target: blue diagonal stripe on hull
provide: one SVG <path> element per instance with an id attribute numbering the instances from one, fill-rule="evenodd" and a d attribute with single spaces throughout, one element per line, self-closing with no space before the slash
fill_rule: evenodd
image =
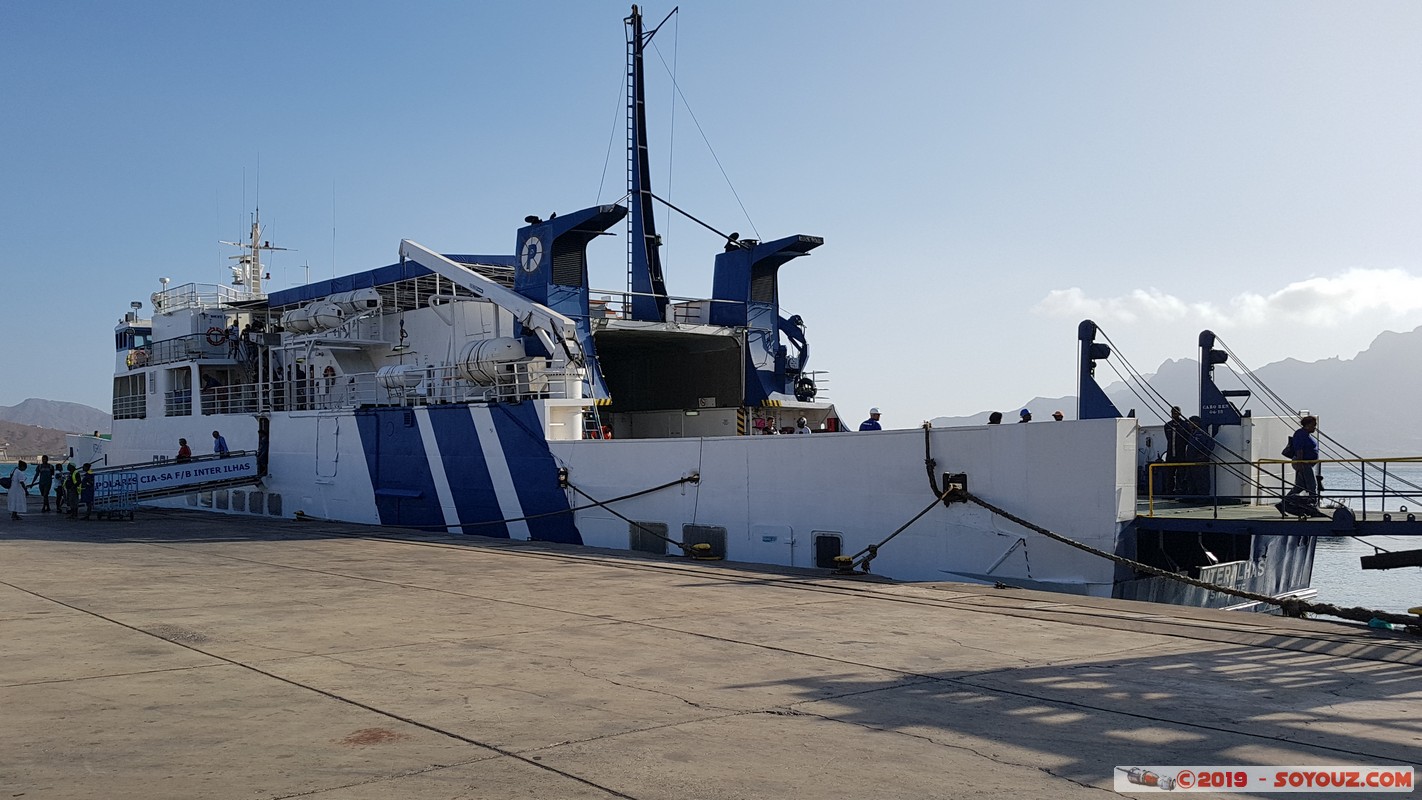
<path id="1" fill-rule="evenodd" d="M 489 408 L 524 514 L 529 516 L 570 509 L 565 490 L 558 488 L 556 463 L 542 433 L 542 426 L 532 403 L 496 404 Z M 583 543 L 570 512 L 539 517 L 526 521 L 533 539 L 576 544 Z"/>
<path id="2" fill-rule="evenodd" d="M 480 443 L 477 429 L 466 405 L 442 405 L 428 407 L 429 417 L 452 496 L 464 533 L 504 538 L 509 536 Z"/>
<path id="3" fill-rule="evenodd" d="M 440 530 L 445 530 L 445 523 L 427 458 L 424 444 L 412 409 L 365 409 L 356 413 L 356 421 L 381 523 L 392 525 L 425 526 Z"/>

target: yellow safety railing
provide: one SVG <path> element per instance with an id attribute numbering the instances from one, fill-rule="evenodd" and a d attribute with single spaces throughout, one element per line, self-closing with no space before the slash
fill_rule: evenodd
<path id="1" fill-rule="evenodd" d="M 1260 505 L 1265 500 L 1278 501 L 1295 485 L 1288 477 L 1288 468 L 1296 464 L 1321 465 L 1357 465 L 1349 469 L 1349 485 L 1328 491 L 1326 496 L 1331 500 L 1359 499 L 1359 508 L 1354 510 L 1358 519 L 1368 519 L 1368 501 L 1377 500 L 1383 507 L 1374 514 L 1391 514 L 1384 505 L 1388 499 L 1404 499 L 1422 502 L 1422 471 L 1411 477 L 1402 477 L 1389 468 L 1402 465 L 1422 466 L 1422 456 L 1405 457 L 1326 459 L 1299 461 L 1272 458 L 1249 461 L 1153 462 L 1147 465 L 1147 516 L 1155 516 L 1156 497 L 1165 498 L 1188 497 L 1194 499 L 1207 499 L 1217 512 L 1221 500 L 1245 501 Z M 1187 494 L 1177 491 L 1157 491 L 1158 475 L 1167 476 L 1171 474 L 1160 470 L 1183 470 L 1207 466 L 1212 470 L 1204 493 Z M 1255 489 L 1248 495 L 1224 495 L 1214 491 L 1221 468 L 1236 475 L 1242 475 L 1241 482 Z M 1265 485 L 1266 475 L 1271 486 L 1276 468 L 1278 481 L 1277 490 Z M 1159 485 L 1166 486 L 1169 477 L 1161 477 Z M 1320 481 L 1320 495 L 1324 489 Z"/>

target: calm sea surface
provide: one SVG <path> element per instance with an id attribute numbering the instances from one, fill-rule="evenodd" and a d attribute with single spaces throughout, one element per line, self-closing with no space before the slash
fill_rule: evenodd
<path id="1" fill-rule="evenodd" d="M 1409 567 L 1387 570 L 1361 570 L 1359 557 L 1373 554 L 1375 547 L 1391 551 L 1422 549 L 1422 536 L 1357 538 L 1345 537 L 1322 537 L 1317 543 L 1312 585 L 1318 592 L 1317 601 L 1343 606 L 1357 606 L 1403 614 L 1410 608 L 1422 605 L 1422 567 Z M 1381 510 L 1396 512 L 1404 505 L 1410 512 L 1422 515 L 1422 464 L 1388 465 L 1386 489 L 1390 492 L 1413 492 L 1413 497 L 1366 498 L 1369 515 Z M 1360 476 L 1343 465 L 1324 465 L 1324 498 L 1332 491 L 1354 494 L 1359 492 Z M 1377 466 L 1367 465 L 1369 493 L 1376 491 L 1383 476 Z M 1356 511 L 1362 507 L 1361 498 L 1350 497 L 1345 502 Z"/>
<path id="2" fill-rule="evenodd" d="M 1321 537 L 1317 544 L 1312 584 L 1318 591 L 1318 601 L 1343 606 L 1358 606 L 1397 613 L 1422 605 L 1422 568 L 1412 567 L 1389 570 L 1361 570 L 1359 558 L 1375 552 L 1374 547 L 1390 550 L 1422 549 L 1422 537 L 1373 537 L 1363 540 L 1347 537 Z M 1383 501 L 1371 496 L 1367 503 L 1369 511 L 1381 510 L 1384 502 L 1388 511 L 1397 511 L 1401 505 L 1422 515 L 1422 463 L 1389 467 L 1387 488 L 1391 491 L 1416 491 L 1415 499 L 1391 498 Z M 1354 494 L 1359 492 L 1360 476 L 1339 465 L 1327 465 L 1324 471 L 1325 496 L 1330 492 Z M 7 475 L 15 468 L 13 463 L 0 464 L 0 475 Z M 1361 498 L 1349 498 L 1346 503 L 1355 509 L 1362 508 Z M 1367 474 L 1381 479 L 1381 473 L 1370 466 Z M 1377 488 L 1376 480 L 1369 479 L 1370 493 Z"/>

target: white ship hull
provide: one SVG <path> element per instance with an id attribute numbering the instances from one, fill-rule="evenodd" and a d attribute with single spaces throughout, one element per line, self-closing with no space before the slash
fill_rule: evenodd
<path id="1" fill-rule="evenodd" d="M 881 541 L 934 500 L 924 465 L 925 433 L 915 430 L 831 434 L 622 440 L 618 439 L 532 440 L 547 424 L 547 415 L 512 418 L 496 405 L 456 404 L 415 408 L 270 415 L 270 472 L 257 487 L 190 494 L 166 502 L 237 513 L 291 514 L 519 539 L 541 539 L 620 549 L 658 547 L 677 555 L 679 548 L 641 534 L 629 519 L 676 540 L 724 534 L 716 550 L 730 560 L 800 567 L 824 566 L 827 551 L 851 555 Z M 940 472 L 965 473 L 974 494 L 1072 538 L 1112 553 L 1135 510 L 1135 423 L 1124 418 L 1057 425 L 988 426 L 931 430 L 928 442 Z M 1112 593 L 1113 564 L 1027 532 L 973 505 L 938 505 L 883 548 L 870 566 L 875 573 L 902 580 L 994 580 L 1101 596 Z M 193 424 L 141 420 L 117 421 L 109 463 L 142 463 L 166 457 L 178 436 L 203 441 Z M 256 424 L 251 416 L 213 415 L 200 423 L 221 430 L 233 449 L 257 449 Z M 604 502 L 692 476 L 698 479 L 599 507 L 586 498 Z M 568 488 L 558 488 L 558 467 L 566 468 Z"/>

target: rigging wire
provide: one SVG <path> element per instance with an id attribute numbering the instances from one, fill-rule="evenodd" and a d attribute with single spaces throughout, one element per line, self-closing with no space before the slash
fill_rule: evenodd
<path id="1" fill-rule="evenodd" d="M 1256 386 L 1262 394 L 1259 398 L 1262 405 L 1275 416 L 1297 419 L 1301 412 L 1293 407 L 1268 385 L 1234 353 L 1228 344 L 1216 338 L 1233 362 L 1237 363 L 1242 373 L 1229 366 L 1230 371 L 1246 386 Z M 1362 456 L 1319 430 L 1320 452 L 1338 459 L 1341 452 L 1346 458 L 1361 459 Z M 1368 475 L 1363 465 L 1351 463 L 1341 459 L 1337 465 L 1359 480 L 1359 485 L 1364 486 L 1369 483 L 1380 487 L 1384 485 L 1382 479 Z M 1394 476 L 1395 481 L 1418 492 L 1422 492 L 1422 486 L 1401 477 Z M 1416 495 L 1399 495 L 1399 499 L 1417 500 Z"/>
<path id="2" fill-rule="evenodd" d="M 625 110 L 625 103 L 627 78 L 625 69 L 619 72 L 619 89 L 618 98 L 615 104 L 613 121 L 611 126 L 605 159 L 597 193 L 597 198 L 600 204 L 604 187 L 611 154 L 617 133 L 619 129 L 618 120 Z"/>
<path id="3" fill-rule="evenodd" d="M 676 95 L 673 89 L 670 107 L 670 117 L 668 135 L 667 179 L 666 190 L 668 198 L 672 198 L 674 159 Z M 679 13 L 674 23 L 672 64 L 671 68 L 673 85 L 675 85 L 678 62 L 679 44 Z M 669 208 L 665 214 L 663 231 L 670 239 L 670 223 L 673 216 Z M 663 268 L 667 266 L 664 260 Z"/>
<path id="4" fill-rule="evenodd" d="M 1169 410 L 1173 405 L 1168 399 L 1146 380 L 1143 374 L 1134 366 L 1115 342 L 1111 340 L 1109 335 L 1098 327 L 1098 331 L 1111 347 L 1113 352 L 1126 367 L 1136 380 L 1157 399 L 1147 405 L 1148 409 L 1153 404 L 1156 414 L 1163 419 L 1169 419 Z M 1108 364 L 1113 363 L 1109 358 Z M 1165 414 L 1160 413 L 1163 408 Z"/>
<path id="5" fill-rule="evenodd" d="M 1152 401 L 1143 396 L 1132 379 L 1122 373 L 1120 369 L 1114 363 L 1108 359 L 1106 363 L 1126 387 L 1137 399 L 1141 404 L 1143 408 L 1150 409 L 1152 405 Z"/>
<path id="6" fill-rule="evenodd" d="M 741 210 L 757 239 L 762 239 L 744 203 L 739 196 L 729 176 L 716 153 L 692 108 L 675 77 L 667 66 L 666 61 L 658 47 L 653 43 L 652 47 L 662 62 L 664 69 L 668 70 L 676 95 L 680 97 L 697 129 Z"/>
<path id="7" fill-rule="evenodd" d="M 1147 408 L 1163 419 L 1169 419 L 1173 404 L 1136 369 L 1105 332 L 1098 327 L 1098 331 L 1111 347 L 1114 353 L 1130 372 L 1133 378 L 1129 379 L 1122 375 L 1113 360 L 1107 358 L 1106 362 L 1143 404 Z M 1218 465 L 1242 480 L 1245 484 L 1258 489 L 1264 489 L 1262 483 L 1245 470 L 1236 465 L 1221 461 Z M 1199 427 L 1212 442 L 1212 450 L 1221 449 L 1237 461 L 1247 461 L 1243 455 L 1221 442 L 1204 427 Z M 1144 387 L 1154 398 L 1148 401 L 1136 388 L 1136 384 Z"/>

